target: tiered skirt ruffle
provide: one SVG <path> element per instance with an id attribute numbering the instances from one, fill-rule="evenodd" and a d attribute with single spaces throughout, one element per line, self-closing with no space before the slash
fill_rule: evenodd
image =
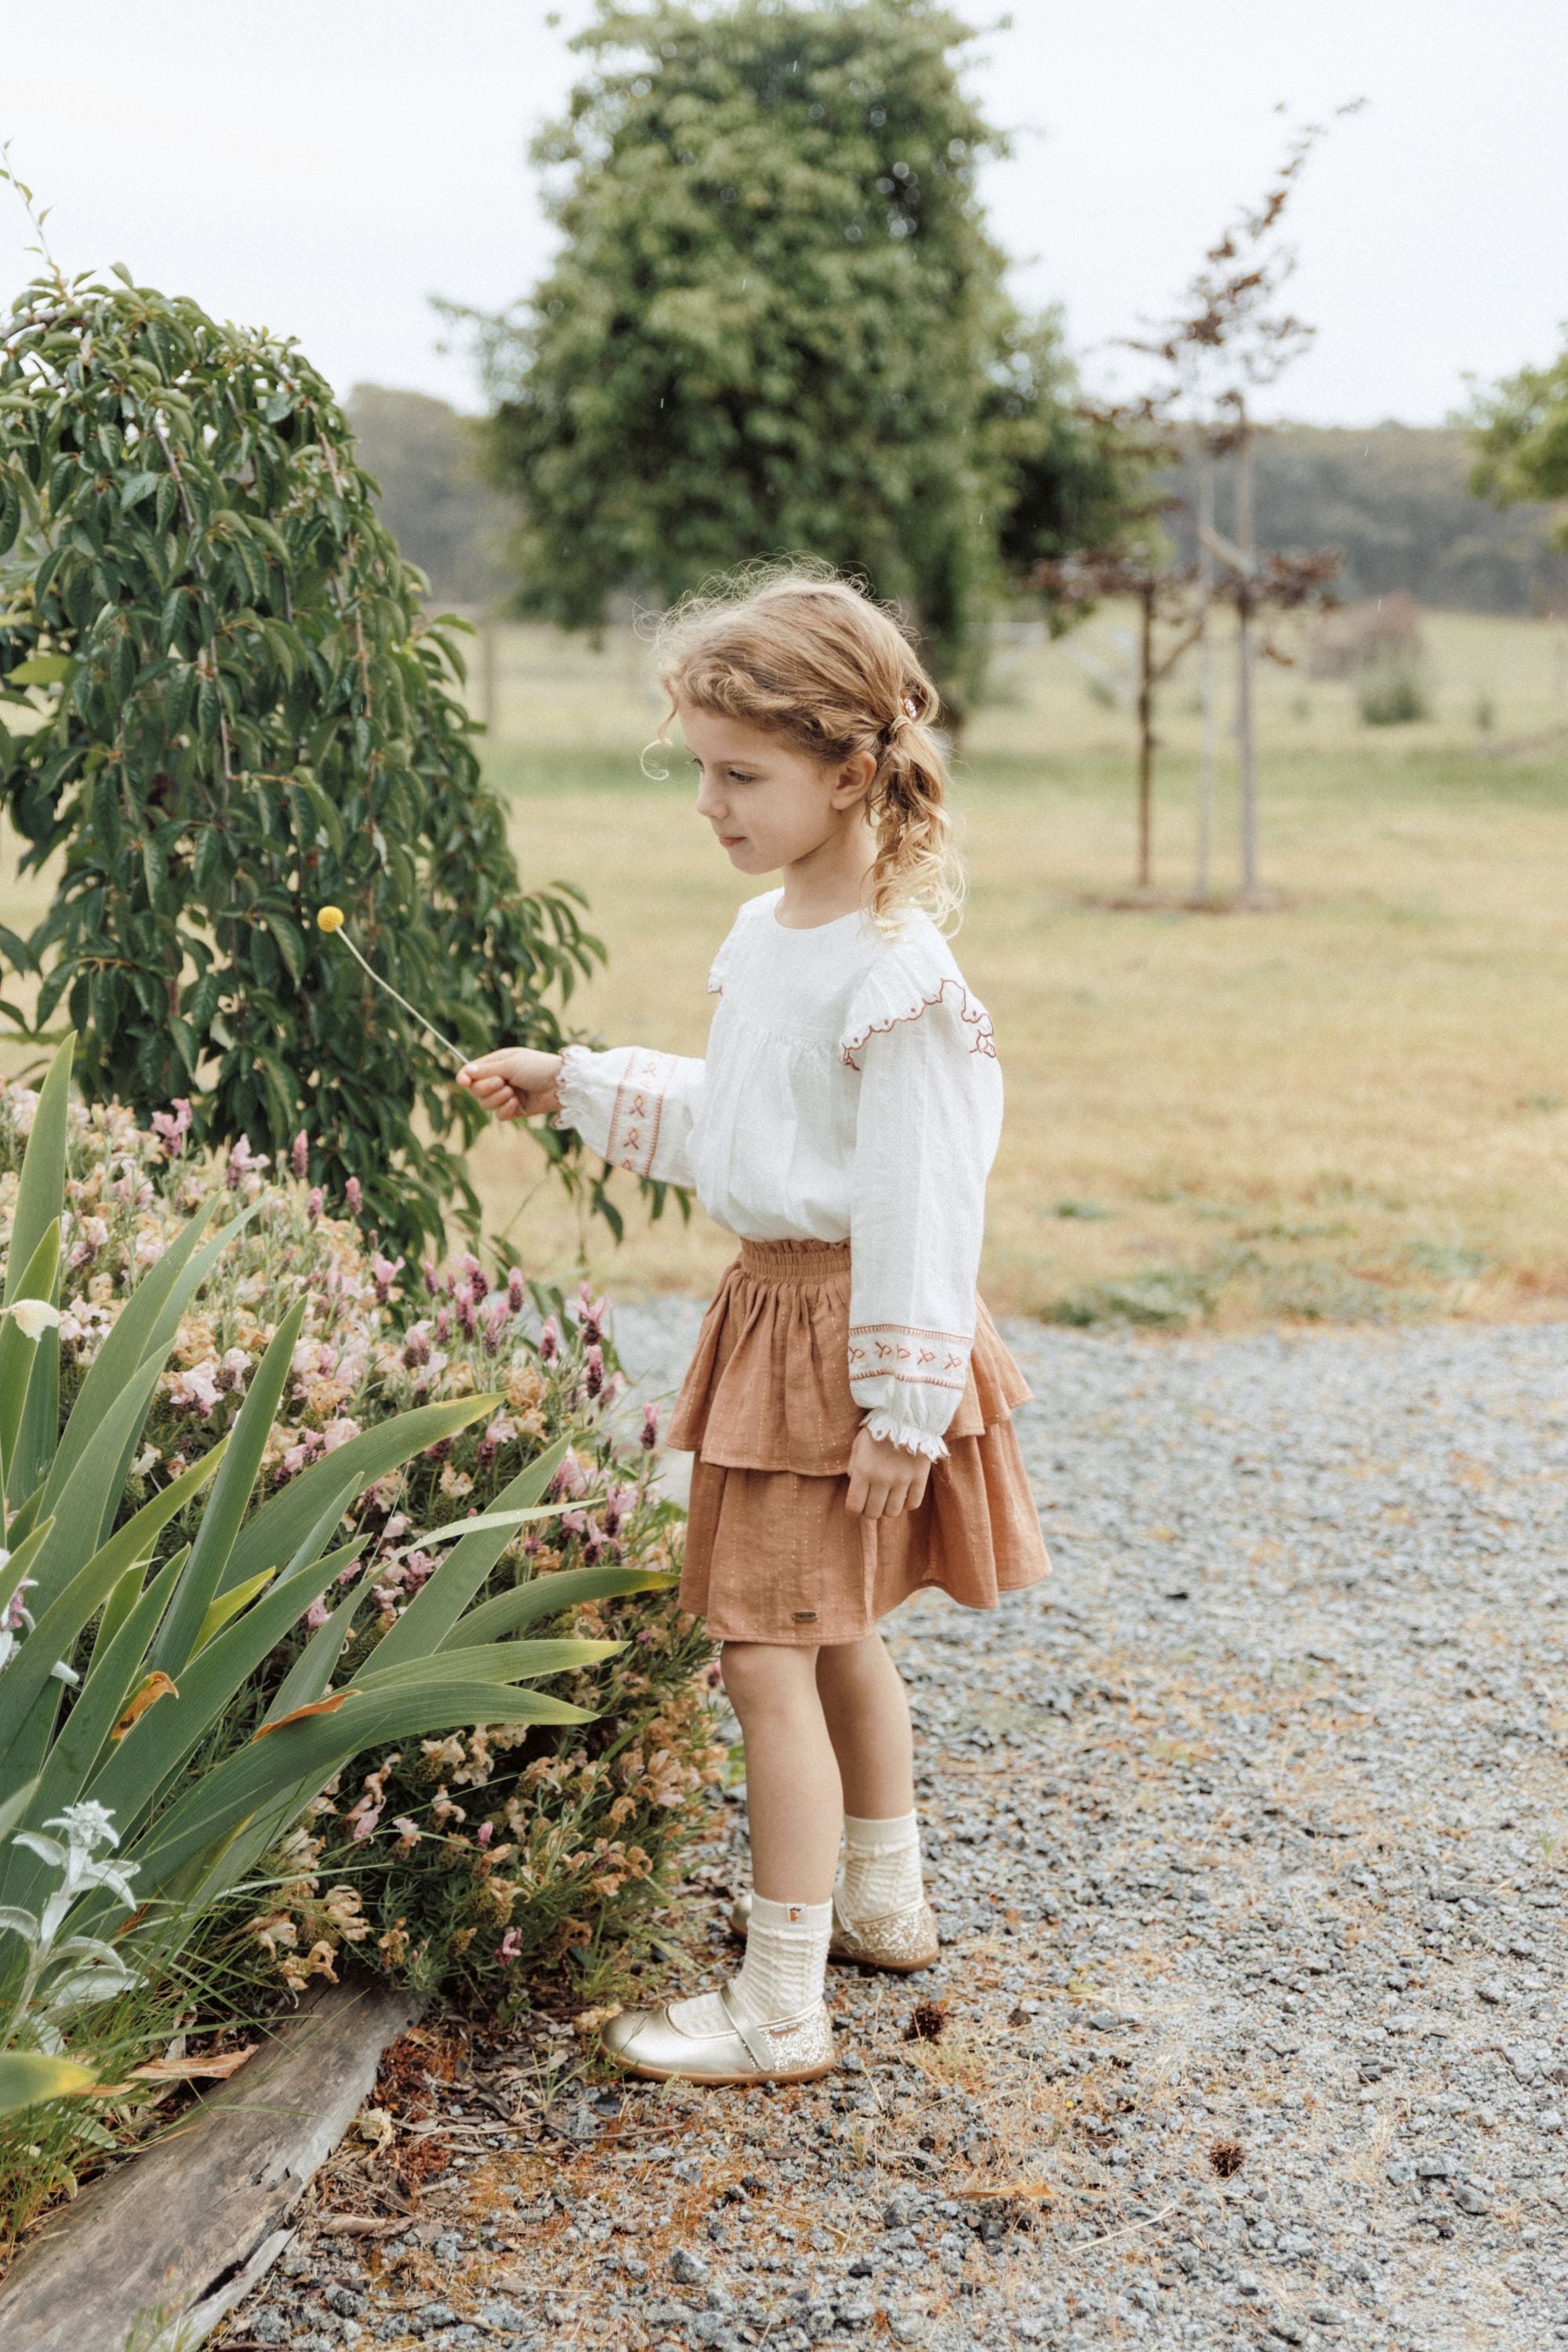
<path id="1" fill-rule="evenodd" d="M 936 1586 L 967 1607 L 993 1608 L 1002 1591 L 1028 1587 L 1050 1571 L 1040 1524 L 1010 1415 L 1031 1392 L 981 1300 L 965 1391 L 944 1434 L 948 1455 L 933 1463 L 921 1505 L 893 1518 L 868 1519 L 847 1510 L 848 1454 L 862 1420 L 847 1376 L 851 1258 L 847 1243 L 744 1243 L 707 1313 L 667 1436 L 670 1446 L 694 1453 L 681 1604 L 704 1617 L 715 1640 L 818 1645 L 859 1640 L 913 1591 Z"/>

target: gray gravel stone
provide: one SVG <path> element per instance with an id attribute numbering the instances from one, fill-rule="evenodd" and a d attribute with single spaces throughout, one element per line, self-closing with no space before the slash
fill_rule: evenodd
<path id="1" fill-rule="evenodd" d="M 879 2326 L 942 2352 L 1044 2344 L 1050 2352 L 1221 2352 L 1239 2342 L 1343 2341 L 1360 2352 L 1539 2352 L 1568 2327 L 1562 2119 L 1568 2070 L 1559 1715 L 1568 1630 L 1568 1339 L 1560 1326 L 1152 1342 L 1011 1326 L 1005 1331 L 1036 1393 L 1016 1417 L 1057 1569 L 1049 1583 L 982 1615 L 922 1594 L 889 1625 L 915 1712 L 929 1883 L 946 1941 L 940 1967 L 909 1984 L 835 1969 L 830 1993 L 861 2071 L 771 2096 L 627 2089 L 624 2144 L 571 2147 L 573 2234 L 549 2238 L 549 2189 L 531 2172 L 507 2268 L 569 2352 L 658 2336 L 792 2346 Z M 649 1394 L 679 1378 L 701 1312 L 695 1301 L 662 1301 L 616 1316 L 621 1351 Z M 729 2310 L 649 2302 L 636 2282 L 668 2248 L 710 2213 L 722 2233 L 696 2258 Z M 715 1935 L 679 1989 L 710 1981 L 726 1960 L 722 1911 L 745 1877 L 739 1806 L 697 1871 Z M 915 2000 L 946 2003 L 941 2042 L 903 2041 Z M 471 2249 L 458 2277 L 479 2296 L 489 2255 Z M 454 2228 L 431 2251 L 454 2263 L 468 2242 Z M 374 2311 L 396 2292 L 385 2277 L 366 2286 Z M 331 2269 L 313 2248 L 295 2275 Z"/>

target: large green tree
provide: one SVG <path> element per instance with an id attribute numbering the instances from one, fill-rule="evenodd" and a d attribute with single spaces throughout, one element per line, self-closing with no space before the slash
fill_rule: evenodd
<path id="1" fill-rule="evenodd" d="M 904 602 L 956 711 L 973 692 L 980 671 L 984 619 L 1005 577 L 1005 535 L 1032 560 L 1052 551 L 1053 521 L 1102 491 L 1105 453 L 1070 421 L 1074 397 L 1055 324 L 1022 320 L 1004 289 L 1004 257 L 987 233 L 976 191 L 977 165 L 1005 144 L 963 89 L 960 66 L 973 30 L 933 0 L 834 0 L 834 5 L 606 1 L 574 45 L 586 64 L 565 116 L 534 142 L 563 244 L 552 270 L 513 313 L 481 323 L 498 478 L 521 493 L 525 516 L 516 556 L 524 607 L 568 627 L 597 626 L 617 591 L 669 602 L 718 568 L 755 557 L 805 551 L 865 574 L 878 594 Z"/>
<path id="2" fill-rule="evenodd" d="M 342 1194 L 353 1177 L 379 1229 L 416 1244 L 458 1191 L 477 1212 L 460 1148 L 483 1122 L 443 1055 L 313 923 L 322 901 L 340 906 L 363 954 L 465 1053 L 500 1042 L 554 1043 L 561 1032 L 547 994 L 566 992 L 601 950 L 581 929 L 575 890 L 521 888 L 500 806 L 481 784 L 452 632 L 426 622 L 423 585 L 381 522 L 332 390 L 291 343 L 216 322 L 195 304 L 136 286 L 49 276 L 25 291 L 0 331 L 0 796 L 55 894 L 29 939 L 0 929 L 0 951 L 40 983 L 35 1009 L 0 1001 L 0 1011 L 38 1035 L 63 1006 L 83 1034 L 77 1072 L 86 1092 L 150 1113 L 189 1097 L 198 1139 L 286 1154 L 302 1129 L 312 1178 Z"/>
<path id="3" fill-rule="evenodd" d="M 1477 458 L 1471 486 L 1500 506 L 1528 501 L 1568 501 L 1568 348 L 1546 367 L 1526 368 L 1477 398 L 1469 416 Z M 1568 548 L 1568 515 L 1564 515 L 1555 535 L 1558 545 Z"/>

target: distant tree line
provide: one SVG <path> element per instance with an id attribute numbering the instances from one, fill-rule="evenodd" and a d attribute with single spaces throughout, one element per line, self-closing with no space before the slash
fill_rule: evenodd
<path id="1" fill-rule="evenodd" d="M 1261 543 L 1280 548 L 1334 547 L 1344 555 L 1339 592 L 1350 601 L 1408 593 L 1427 608 L 1510 614 L 1568 610 L 1568 555 L 1552 542 L 1552 508 L 1543 501 L 1496 509 L 1470 491 L 1475 445 L 1462 430 L 1383 425 L 1364 429 L 1289 425 L 1259 430 L 1256 463 L 1257 530 Z M 515 502 L 480 475 L 477 423 L 431 395 L 360 384 L 346 405 L 362 464 L 382 487 L 382 516 L 406 557 L 428 575 L 435 602 L 468 605 L 512 604 L 520 589 L 508 544 L 517 527 Z M 1181 503 L 1165 517 L 1182 562 L 1195 561 L 1194 468 L 1173 467 L 1162 483 Z"/>
<path id="2" fill-rule="evenodd" d="M 1474 494 L 1475 442 L 1466 430 L 1384 424 L 1369 428 L 1331 428 L 1296 425 L 1260 429 L 1256 444 L 1256 520 L 1260 543 L 1288 549 L 1333 547 L 1344 557 L 1338 593 L 1352 601 L 1406 593 L 1432 608 L 1511 614 L 1568 610 L 1568 555 L 1553 544 L 1552 506 L 1524 502 L 1500 509 Z M 1195 561 L 1196 467 L 1173 467 L 1165 483 L 1181 503 L 1166 518 L 1183 561 Z"/>

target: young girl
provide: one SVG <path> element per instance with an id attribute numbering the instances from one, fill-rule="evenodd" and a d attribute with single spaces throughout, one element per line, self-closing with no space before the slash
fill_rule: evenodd
<path id="1" fill-rule="evenodd" d="M 695 1453 L 680 1601 L 706 1617 L 744 1738 L 754 1895 L 736 1907 L 746 1951 L 737 1977 L 717 1991 L 613 2019 L 604 2039 L 617 2063 L 637 2074 L 724 2084 L 810 2080 L 832 2069 L 832 2030 L 823 1994 L 828 1957 L 905 1971 L 935 1960 L 938 1933 L 922 1888 L 906 1694 L 876 1625 L 912 1591 L 933 1584 L 976 1608 L 1048 1572 L 1038 1521 L 1009 1416 L 1029 1391 L 975 1292 L 986 1177 L 998 1141 L 1003 1092 L 989 1017 L 967 988 L 935 920 L 957 902 L 932 684 L 895 622 L 853 586 L 794 572 L 684 607 L 662 648 L 661 677 L 700 778 L 696 807 L 741 875 L 783 874 L 782 887 L 748 899 L 717 956 L 708 985 L 718 1001 L 705 1062 L 641 1047 L 494 1052 L 466 1066 L 461 1080 L 498 1118 L 549 1114 L 616 1165 L 695 1191 L 742 1245 L 706 1317 L 668 1434 L 670 1445 Z"/>

